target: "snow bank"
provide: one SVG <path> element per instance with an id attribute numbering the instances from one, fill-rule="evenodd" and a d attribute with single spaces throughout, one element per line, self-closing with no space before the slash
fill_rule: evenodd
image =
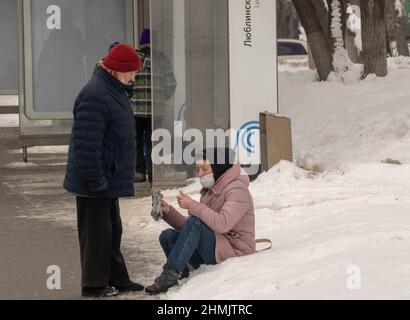
<path id="1" fill-rule="evenodd" d="M 352 299 L 405 298 L 410 284 L 410 275 L 406 269 L 410 264 L 410 255 L 406 254 L 410 241 L 410 218 L 408 211 L 410 204 L 410 184 L 404 182 L 410 178 L 410 166 L 394 166 L 386 164 L 379 164 L 368 167 L 364 164 L 354 165 L 346 172 L 328 172 L 313 176 L 288 162 L 282 162 L 262 175 L 250 187 L 255 200 L 257 237 L 272 239 L 274 246 L 272 250 L 237 259 L 231 259 L 220 265 L 204 267 L 194 273 L 193 277 L 179 288 L 171 290 L 164 298 L 171 299 Z M 355 291 L 349 290 L 347 283 L 349 275 L 347 271 L 350 266 L 358 266 L 362 274 L 362 289 Z M 383 180 L 384 175 L 391 176 L 390 180 Z"/>
<path id="2" fill-rule="evenodd" d="M 173 299 L 407 299 L 410 293 L 410 255 L 408 251 L 410 244 L 410 118 L 410 92 L 407 87 L 410 79 L 410 58 L 389 59 L 389 75 L 384 79 L 372 77 L 360 82 L 355 79 L 360 73 L 358 68 L 351 81 L 343 82 L 336 78 L 325 83 L 316 82 L 314 72 L 299 67 L 281 66 L 279 76 L 280 102 L 282 113 L 292 119 L 295 156 L 295 162 L 312 171 L 302 169 L 291 163 L 283 161 L 257 179 L 249 188 L 255 201 L 257 238 L 271 238 L 275 246 L 272 250 L 237 259 L 231 259 L 217 266 L 208 266 L 196 271 L 191 279 L 168 293 L 164 298 Z M 351 290 L 348 285 L 351 267 L 360 271 L 360 290 Z M 175 196 L 176 192 L 169 191 L 168 196 Z"/>
<path id="3" fill-rule="evenodd" d="M 344 163 L 382 162 L 388 158 L 397 160 L 403 163 L 410 161 L 410 137 L 409 133 L 410 125 L 410 110 L 409 106 L 410 94 L 407 83 L 410 79 L 410 58 L 399 58 L 389 59 L 389 75 L 385 78 L 379 78 L 371 77 L 359 83 L 353 82 L 346 84 L 336 80 L 328 82 L 316 82 L 312 75 L 312 71 L 282 72 L 279 76 L 279 99 L 282 113 L 292 119 L 293 125 L 293 134 L 296 159 L 302 158 L 307 154 L 311 154 L 316 158 L 328 169 L 337 168 Z"/>

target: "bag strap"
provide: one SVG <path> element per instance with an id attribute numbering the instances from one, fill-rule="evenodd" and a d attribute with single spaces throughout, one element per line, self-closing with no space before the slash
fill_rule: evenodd
<path id="1" fill-rule="evenodd" d="M 272 247 L 272 241 L 269 239 L 256 239 L 256 244 L 264 243 L 268 243 L 269 245 L 270 246 L 261 250 L 257 250 L 257 252 L 263 252 L 271 249 Z"/>

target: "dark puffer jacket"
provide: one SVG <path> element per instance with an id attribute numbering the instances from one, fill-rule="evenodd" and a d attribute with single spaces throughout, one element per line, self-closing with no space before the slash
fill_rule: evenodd
<path id="1" fill-rule="evenodd" d="M 136 151 L 135 122 L 129 99 L 126 94 L 126 86 L 100 67 L 85 87 L 81 91 L 75 102 L 74 111 L 74 122 L 70 142 L 67 169 L 63 188 L 79 196 L 108 198 L 127 197 L 134 195 L 134 176 Z"/>

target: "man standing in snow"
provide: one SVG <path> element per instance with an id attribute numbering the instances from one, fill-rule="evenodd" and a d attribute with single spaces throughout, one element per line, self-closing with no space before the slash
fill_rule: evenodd
<path id="1" fill-rule="evenodd" d="M 117 296 L 120 292 L 143 291 L 143 286 L 130 280 L 120 247 L 122 234 L 122 225 L 118 198 L 134 196 L 135 136 L 135 122 L 129 100 L 126 94 L 127 87 L 141 67 L 141 60 L 132 46 L 125 44 L 117 44 L 108 54 L 98 67 L 89 83 L 83 88 L 75 102 L 74 109 L 74 123 L 71 136 L 64 188 L 76 196 L 79 240 L 80 244 L 82 279 L 82 296 L 106 297 Z"/>

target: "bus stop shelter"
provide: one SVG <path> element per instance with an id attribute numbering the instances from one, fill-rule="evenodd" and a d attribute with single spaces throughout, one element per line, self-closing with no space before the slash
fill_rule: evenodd
<path id="1" fill-rule="evenodd" d="M 126 42 L 137 48 L 140 33 L 145 28 L 151 28 L 152 73 L 160 72 L 160 65 L 165 60 L 171 65 L 176 81 L 176 90 L 165 102 L 154 82 L 152 90 L 153 130 L 164 129 L 174 133 L 176 122 L 185 130 L 193 128 L 205 133 L 206 129 L 243 129 L 249 134 L 236 143 L 237 147 L 245 146 L 257 155 L 260 151 L 258 144 L 259 112 L 277 112 L 276 16 L 275 0 L 36 0 L 0 0 L 0 58 L 0 101 L 11 101 L 0 105 L 0 112 L 18 111 L 20 119 L 20 144 L 24 149 L 24 159 L 27 160 L 27 147 L 39 145 L 64 145 L 68 143 L 73 120 L 72 109 L 77 94 L 90 78 L 97 62 L 106 55 L 109 45 L 115 41 Z M 182 164 L 158 164 L 153 167 L 154 182 L 163 183 L 185 180 L 193 175 L 189 166 Z"/>

